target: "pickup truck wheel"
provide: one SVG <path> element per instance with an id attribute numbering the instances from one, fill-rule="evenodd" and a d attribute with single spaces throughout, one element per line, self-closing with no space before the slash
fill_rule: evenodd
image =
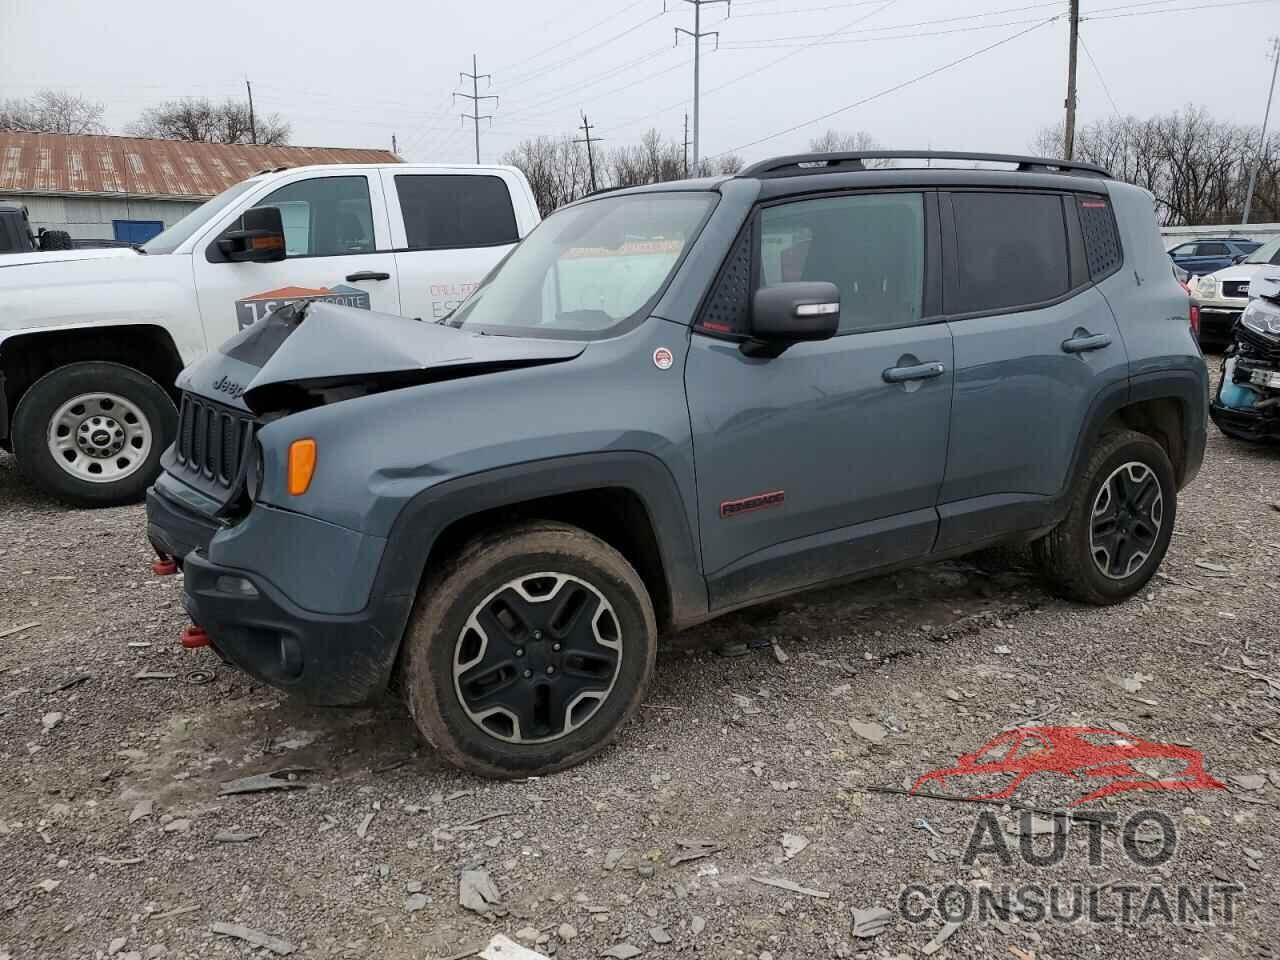
<path id="1" fill-rule="evenodd" d="M 482 776 L 505 778 L 546 774 L 576 765 L 603 749 L 638 708 L 652 674 L 656 650 L 656 623 L 651 601 L 640 577 L 622 555 L 599 539 L 573 526 L 546 522 L 509 528 L 473 541 L 438 579 L 429 577 L 417 601 L 406 642 L 405 686 L 409 710 L 424 737 L 451 763 Z"/>
<path id="2" fill-rule="evenodd" d="M 25 392 L 18 404 L 13 423 L 13 444 L 19 467 L 33 485 L 73 505 L 92 507 L 114 506 L 139 501 L 158 473 L 161 453 L 174 440 L 177 412 L 167 393 L 154 380 L 128 366 L 104 362 L 79 362 L 60 367 L 43 376 Z"/>
<path id="3" fill-rule="evenodd" d="M 1049 582 L 1067 597 L 1098 605 L 1116 604 L 1138 592 L 1157 570 L 1168 548 L 1176 516 L 1177 490 L 1173 468 L 1162 445 L 1145 435 L 1127 429 L 1102 437 L 1071 491 L 1068 514 L 1060 524 L 1032 546 L 1034 554 Z"/>

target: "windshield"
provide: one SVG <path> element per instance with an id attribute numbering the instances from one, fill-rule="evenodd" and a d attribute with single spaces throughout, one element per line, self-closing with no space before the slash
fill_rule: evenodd
<path id="1" fill-rule="evenodd" d="M 622 325 L 640 318 L 652 307 L 679 260 L 696 237 L 718 197 L 710 192 L 655 192 L 597 199 L 553 214 L 524 239 L 447 322 L 493 334 L 576 339 L 593 339 L 616 334 Z"/>
<path id="2" fill-rule="evenodd" d="M 1280 265 L 1280 236 L 1266 242 L 1246 258 L 1245 263 L 1252 264 Z"/>
<path id="3" fill-rule="evenodd" d="M 177 221 L 171 226 L 142 245 L 141 249 L 150 254 L 169 254 L 240 196 L 258 183 L 256 180 L 246 180 L 232 186 L 195 209 Z"/>

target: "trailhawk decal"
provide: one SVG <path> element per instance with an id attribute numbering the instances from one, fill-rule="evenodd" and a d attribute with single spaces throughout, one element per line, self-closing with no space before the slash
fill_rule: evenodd
<path id="1" fill-rule="evenodd" d="M 339 285 L 332 288 L 318 288 L 286 287 L 249 296 L 236 301 L 235 306 L 238 329 L 243 330 L 253 325 L 275 310 L 287 304 L 303 301 L 322 301 L 367 310 L 371 309 L 370 295 L 365 290 L 345 285 Z"/>

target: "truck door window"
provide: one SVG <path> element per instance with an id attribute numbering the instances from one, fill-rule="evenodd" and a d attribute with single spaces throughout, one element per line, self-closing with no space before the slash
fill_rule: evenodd
<path id="1" fill-rule="evenodd" d="M 412 250 L 453 249 L 511 244 L 519 239 L 515 217 L 507 185 L 501 177 L 482 175 L 407 174 L 394 177 L 406 233 L 407 247 Z"/>
<path id="2" fill-rule="evenodd" d="M 766 207 L 761 215 L 759 235 L 760 282 L 764 287 L 792 281 L 827 281 L 837 284 L 841 299 L 840 333 L 908 325 L 919 321 L 922 311 L 924 268 L 924 213 L 921 193 L 889 194 L 885 193 L 822 198 Z"/>
<path id="3" fill-rule="evenodd" d="M 287 257 L 322 256 L 338 256 L 374 252 L 375 246 L 372 212 L 367 178 L 363 175 L 307 179 L 283 186 L 258 202 L 255 206 L 274 206 L 280 210 L 285 233 Z M 241 228 L 238 221 L 227 230 Z"/>

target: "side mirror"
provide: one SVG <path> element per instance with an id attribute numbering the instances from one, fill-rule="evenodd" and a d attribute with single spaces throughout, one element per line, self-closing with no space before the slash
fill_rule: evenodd
<path id="1" fill-rule="evenodd" d="M 240 230 L 227 230 L 216 242 L 220 251 L 230 262 L 272 262 L 283 260 L 286 254 L 285 236 L 280 209 L 272 206 L 250 208 L 242 214 Z"/>
<path id="2" fill-rule="evenodd" d="M 1232 264 L 1239 264 L 1243 262 L 1247 259 L 1248 254 L 1236 254 L 1232 259 Z"/>
<path id="3" fill-rule="evenodd" d="M 822 281 L 784 283 L 758 289 L 753 296 L 750 321 L 750 337 L 740 348 L 745 355 L 753 357 L 776 357 L 794 343 L 829 339 L 838 331 L 840 312 L 840 294 L 836 284 Z"/>

